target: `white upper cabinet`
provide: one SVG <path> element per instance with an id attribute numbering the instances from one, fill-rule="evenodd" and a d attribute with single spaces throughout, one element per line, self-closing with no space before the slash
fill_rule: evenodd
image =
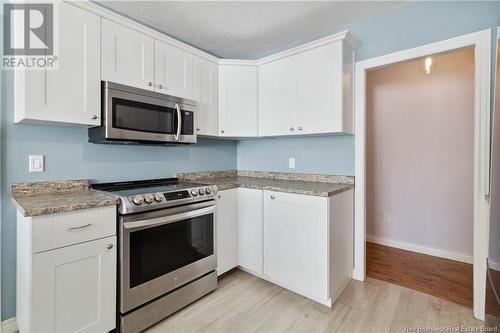
<path id="1" fill-rule="evenodd" d="M 217 136 L 218 132 L 218 76 L 218 64 L 212 62 L 204 59 L 197 56 L 193 56 L 193 99 L 197 101 L 196 124 L 196 130 L 198 135 Z"/>
<path id="2" fill-rule="evenodd" d="M 298 94 L 296 114 L 297 130 L 297 134 L 310 134 L 339 132 L 343 132 L 342 119 L 342 42 L 336 42 L 304 52 L 296 56 L 297 81 L 296 81 Z"/>
<path id="3" fill-rule="evenodd" d="M 259 70 L 259 135 L 264 136 L 277 136 L 297 134 L 353 133 L 352 85 L 354 53 L 350 37 L 347 33 L 345 36 L 328 37 L 331 41 L 317 41 L 318 46 L 310 45 L 285 52 L 262 60 Z"/>
<path id="4" fill-rule="evenodd" d="M 252 137 L 258 135 L 258 114 L 257 110 L 258 104 L 258 71 L 257 66 L 249 65 L 226 65 L 224 64 L 219 66 L 219 111 L 218 115 L 219 119 L 219 136 L 236 137 Z"/>
<path id="5" fill-rule="evenodd" d="M 102 31 L 101 38 L 102 49 L 101 50 L 102 80 L 115 82 L 143 89 L 154 90 L 154 39 L 151 37 L 103 18 L 101 24 Z"/>
<path id="6" fill-rule="evenodd" d="M 65 2 L 59 2 L 59 27 L 58 31 L 59 45 L 57 65 L 59 69 L 49 70 L 15 70 L 15 109 L 14 122 L 37 123 L 49 122 L 79 125 L 100 125 L 100 28 L 99 17 Z"/>
<path id="7" fill-rule="evenodd" d="M 192 99 L 193 95 L 193 55 L 174 46 L 155 40 L 154 45 L 155 59 L 155 65 L 154 69 L 155 77 L 155 91 L 182 98 Z"/>
<path id="8" fill-rule="evenodd" d="M 294 134 L 296 123 L 297 97 L 296 68 L 296 57 L 287 57 L 279 60 L 264 64 L 259 67 L 259 135 L 264 136 L 283 135 Z"/>

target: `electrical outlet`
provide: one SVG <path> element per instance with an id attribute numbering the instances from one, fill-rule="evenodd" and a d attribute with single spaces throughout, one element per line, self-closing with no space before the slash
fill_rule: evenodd
<path id="1" fill-rule="evenodd" d="M 384 223 L 390 223 L 392 220 L 392 214 L 388 212 L 385 212 L 384 215 Z"/>
<path id="2" fill-rule="evenodd" d="M 294 169 L 295 167 L 295 158 L 291 157 L 289 159 L 289 167 L 290 169 Z"/>
<path id="3" fill-rule="evenodd" d="M 44 155 L 29 155 L 29 172 L 43 172 L 44 170 Z"/>

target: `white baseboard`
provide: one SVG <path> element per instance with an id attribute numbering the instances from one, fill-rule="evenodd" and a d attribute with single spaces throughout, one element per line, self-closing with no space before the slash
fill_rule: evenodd
<path id="1" fill-rule="evenodd" d="M 13 333 L 18 332 L 18 327 L 16 317 L 12 317 L 14 318 L 10 318 L 1 322 L 1 332 L 4 333 Z"/>
<path id="2" fill-rule="evenodd" d="M 489 268 L 494 270 L 496 271 L 500 271 L 500 262 L 492 261 L 494 260 L 489 259 L 488 266 Z"/>
<path id="3" fill-rule="evenodd" d="M 451 251 L 425 246 L 398 241 L 378 236 L 372 235 L 366 235 L 366 240 L 369 242 L 383 245 L 401 249 L 415 252 L 428 255 L 449 259 L 471 264 L 473 263 L 473 257 L 471 256 Z"/>

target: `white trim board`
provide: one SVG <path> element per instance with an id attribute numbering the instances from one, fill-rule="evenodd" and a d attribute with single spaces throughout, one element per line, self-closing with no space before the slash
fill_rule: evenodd
<path id="1" fill-rule="evenodd" d="M 474 263 L 473 262 L 473 257 L 472 256 L 456 252 L 432 247 L 409 243 L 404 242 L 379 236 L 366 234 L 366 241 L 369 242 L 387 246 L 405 250 L 428 255 L 462 262 L 470 264 Z"/>
<path id="2" fill-rule="evenodd" d="M 18 332 L 18 328 L 17 321 L 16 317 L 11 317 L 13 318 L 10 318 L 1 322 L 2 333 L 13 333 Z"/>
<path id="3" fill-rule="evenodd" d="M 355 123 L 355 207 L 354 248 L 355 254 L 353 278 L 364 282 L 366 276 L 366 173 L 365 120 L 366 74 L 368 70 L 440 53 L 447 52 L 467 47 L 474 47 L 475 53 L 474 104 L 474 194 L 473 198 L 474 204 L 473 287 L 473 306 L 474 316 L 481 320 L 485 320 L 486 265 L 489 249 L 489 233 L 490 211 L 489 195 L 490 177 L 490 110 L 491 54 L 491 28 L 473 33 L 365 60 L 355 64 L 355 109 L 354 113 Z"/>

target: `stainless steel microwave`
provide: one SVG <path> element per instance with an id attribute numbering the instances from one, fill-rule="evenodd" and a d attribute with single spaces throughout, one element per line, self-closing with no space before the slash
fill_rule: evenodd
<path id="1" fill-rule="evenodd" d="M 95 143 L 138 144 L 189 144 L 196 143 L 197 138 L 195 128 L 195 120 L 196 102 L 185 99 L 127 86 L 107 81 L 102 81 L 102 104 L 101 113 L 102 119 L 101 126 L 89 128 L 89 142 Z"/>

